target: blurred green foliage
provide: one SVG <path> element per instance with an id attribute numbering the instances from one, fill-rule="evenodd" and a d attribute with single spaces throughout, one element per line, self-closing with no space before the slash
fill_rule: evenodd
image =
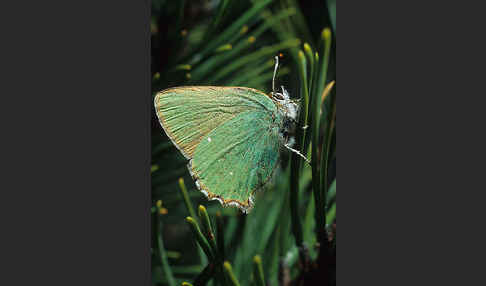
<path id="1" fill-rule="evenodd" d="M 152 70 L 152 97 L 160 90 L 173 86 L 196 85 L 244 86 L 270 92 L 275 55 L 281 54 L 277 85 L 284 85 L 294 99 L 301 98 L 302 108 L 299 124 L 307 129 L 298 128 L 296 148 L 312 160 L 310 165 L 288 152 L 282 152 L 282 164 L 265 190 L 256 194 L 254 209 L 246 216 L 235 208 L 224 208 L 216 201 L 209 202 L 196 188 L 186 168 L 186 160 L 171 143 L 160 127 L 154 111 L 152 118 L 152 280 L 154 285 L 197 285 L 288 285 L 292 282 L 313 285 L 312 280 L 320 279 L 320 285 L 335 285 L 336 217 L 336 177 L 335 173 L 336 151 L 336 85 L 329 89 L 324 89 L 335 78 L 336 28 L 336 1 L 255 0 L 251 1 L 209 0 L 184 1 L 152 0 L 151 38 Z"/>

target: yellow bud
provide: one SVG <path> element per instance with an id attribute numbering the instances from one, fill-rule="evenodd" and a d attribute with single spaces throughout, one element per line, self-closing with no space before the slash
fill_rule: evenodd
<path id="1" fill-rule="evenodd" d="M 182 65 L 178 65 L 174 68 L 177 70 L 191 70 L 192 66 L 188 64 L 180 64 Z"/>
<path id="2" fill-rule="evenodd" d="M 216 51 L 219 52 L 230 50 L 232 49 L 232 45 L 230 44 L 226 44 L 224 45 L 223 45 L 217 48 Z"/>
<path id="3" fill-rule="evenodd" d="M 331 30 L 328 28 L 324 28 L 322 32 L 322 35 L 321 35 L 324 40 L 326 40 L 330 39 L 331 35 Z"/>
<path id="4" fill-rule="evenodd" d="M 254 258 L 254 262 L 257 263 L 261 263 L 261 257 L 259 255 L 255 255 Z"/>
<path id="5" fill-rule="evenodd" d="M 335 81 L 331 81 L 324 89 L 322 94 L 321 97 L 321 104 L 323 103 L 326 98 L 330 93 L 331 90 L 334 85 Z"/>
<path id="6" fill-rule="evenodd" d="M 158 170 L 159 169 L 158 165 L 152 165 L 151 168 L 151 172 L 154 172 Z"/>
<path id="7" fill-rule="evenodd" d="M 241 28 L 240 33 L 242 34 L 244 34 L 248 31 L 248 27 L 249 26 L 245 25 Z"/>
<path id="8" fill-rule="evenodd" d="M 299 50 L 298 55 L 300 58 L 305 58 L 304 54 L 302 50 Z"/>
<path id="9" fill-rule="evenodd" d="M 310 52 L 311 54 L 312 50 L 309 44 L 308 43 L 304 43 L 304 49 L 306 52 Z"/>

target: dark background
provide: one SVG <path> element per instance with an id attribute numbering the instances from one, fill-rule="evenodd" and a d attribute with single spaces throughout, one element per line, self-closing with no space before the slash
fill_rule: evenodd
<path id="1" fill-rule="evenodd" d="M 66 3 L 62 1 L 27 2 L 5 1 L 0 4 L 1 32 L 1 125 L 2 133 L 1 156 L 2 160 L 0 224 L 2 228 L 0 239 L 1 266 L 0 285 L 150 285 L 150 98 L 150 1 L 123 2 L 115 1 L 87 1 Z"/>

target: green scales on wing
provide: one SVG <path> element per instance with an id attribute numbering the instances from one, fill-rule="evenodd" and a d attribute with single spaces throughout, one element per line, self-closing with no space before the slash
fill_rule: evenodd
<path id="1" fill-rule="evenodd" d="M 196 182 L 197 187 L 210 199 L 217 199 L 224 205 L 235 205 L 247 212 L 253 206 L 252 195 L 270 179 L 277 165 L 280 147 L 282 143 L 279 137 L 284 120 L 283 116 L 278 110 L 277 103 L 264 93 L 254 89 L 241 87 L 229 87 L 196 86 L 192 87 L 180 87 L 167 89 L 158 93 L 155 98 L 155 106 L 157 115 L 163 128 L 171 140 L 189 161 L 188 168 Z"/>

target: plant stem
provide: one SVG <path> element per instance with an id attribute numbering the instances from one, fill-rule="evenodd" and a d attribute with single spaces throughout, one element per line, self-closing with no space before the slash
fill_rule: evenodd
<path id="1" fill-rule="evenodd" d="M 325 211 L 327 187 L 326 182 L 321 182 L 322 178 L 326 176 L 326 167 L 327 162 L 325 158 L 322 158 L 322 154 L 325 152 L 324 145 L 321 149 L 321 171 L 325 174 L 321 174 L 317 165 L 313 169 L 313 183 L 317 187 L 322 187 L 322 189 L 317 189 L 316 196 L 316 215 L 317 225 L 316 227 L 318 239 L 321 245 L 321 253 L 323 251 L 327 252 L 328 241 L 325 226 Z M 317 119 L 321 109 L 320 100 L 321 102 L 321 96 L 326 81 L 330 50 L 331 43 L 330 30 L 329 28 L 324 28 L 321 34 L 322 56 L 320 60 L 319 75 L 317 79 L 315 93 L 315 118 L 316 122 L 313 122 L 318 126 L 314 126 L 314 131 L 319 131 L 319 122 Z M 317 162 L 317 150 L 318 134 L 313 142 L 313 160 L 315 157 Z M 316 146 L 314 146 L 314 142 L 316 142 Z"/>
<path id="2" fill-rule="evenodd" d="M 216 245 L 215 237 L 207 211 L 205 207 L 201 205 L 199 207 L 199 215 L 201 222 L 203 228 L 204 234 L 209 242 L 212 250 L 212 253 L 215 255 L 216 263 L 219 259 L 218 248 Z"/>
<path id="3" fill-rule="evenodd" d="M 161 260 L 162 268 L 166 277 L 168 285 L 171 286 L 175 286 L 175 280 L 172 271 L 168 262 L 168 259 L 167 254 L 164 247 L 162 236 L 162 221 L 160 217 L 162 215 L 158 214 L 157 215 L 158 221 L 157 240 L 158 244 L 159 254 Z"/>
<path id="4" fill-rule="evenodd" d="M 303 244 L 302 228 L 298 208 L 299 207 L 298 200 L 298 188 L 301 158 L 296 155 L 297 154 L 292 153 L 291 161 L 290 192 L 290 204 L 291 214 L 292 230 L 298 247 L 301 248 Z M 305 154 L 301 149 L 305 139 L 305 130 L 301 128 L 307 123 L 308 118 L 307 118 L 309 98 L 307 84 L 307 71 L 305 55 L 302 51 L 299 51 L 299 73 L 302 85 L 301 91 L 304 98 L 303 107 L 303 115 L 300 116 L 296 132 L 296 149 Z"/>
<path id="5" fill-rule="evenodd" d="M 215 259 L 214 253 L 213 253 L 209 244 L 205 237 L 203 235 L 196 221 L 191 217 L 187 217 L 186 220 L 195 238 L 207 256 L 209 260 L 213 262 Z"/>
<path id="6" fill-rule="evenodd" d="M 196 214 L 194 210 L 190 199 L 184 182 L 183 178 L 179 178 L 179 184 L 183 198 L 184 202 L 191 218 L 196 218 Z M 203 265 L 207 263 L 207 260 L 202 253 L 202 249 L 198 246 L 198 255 L 200 260 Z"/>
<path id="7" fill-rule="evenodd" d="M 183 178 L 179 178 L 179 184 L 184 201 L 185 204 L 190 216 L 194 218 L 196 218 L 196 214 L 194 210 L 188 194 Z"/>
<path id="8" fill-rule="evenodd" d="M 324 133 L 324 143 L 321 150 L 321 166 L 322 172 L 321 176 L 322 188 L 323 212 L 325 212 L 326 207 L 327 191 L 329 186 L 328 179 L 328 155 L 331 139 L 331 130 L 332 122 L 334 117 L 335 109 L 335 98 L 331 96 L 332 101 L 331 106 L 331 116 L 324 114 L 329 120 L 326 126 L 326 129 Z M 325 28 L 322 32 L 321 36 L 324 44 L 324 51 L 322 61 L 322 69 L 326 71 L 323 75 L 323 77 L 321 80 L 318 92 L 321 93 L 324 89 L 326 78 L 330 52 L 331 44 L 331 33 L 329 28 Z M 319 110 L 321 106 L 319 103 Z M 324 222 L 325 225 L 325 219 Z M 326 239 L 327 242 L 327 236 Z"/>
<path id="9" fill-rule="evenodd" d="M 227 280 L 229 282 L 228 285 L 234 286 L 238 286 L 240 285 L 238 281 L 234 275 L 232 271 L 232 269 L 231 264 L 227 261 L 225 261 L 223 265 L 224 273 Z"/>
<path id="10" fill-rule="evenodd" d="M 223 259 L 225 258 L 224 239 L 223 220 L 223 218 L 220 211 L 219 210 L 216 214 L 216 221 L 217 237 L 216 242 L 217 240 L 218 251 L 220 255 L 221 259 Z"/>
<path id="11" fill-rule="evenodd" d="M 199 286 L 206 285 L 207 282 L 213 277 L 214 273 L 214 268 L 215 268 L 213 264 L 208 264 L 204 269 L 196 278 L 194 282 L 194 286 Z"/>
<path id="12" fill-rule="evenodd" d="M 325 214 L 327 195 L 328 184 L 327 181 L 327 167 L 328 163 L 327 158 L 324 154 L 327 147 L 322 146 L 321 151 L 321 172 L 322 170 L 321 178 L 315 178 L 321 181 L 322 190 L 319 190 L 319 195 L 322 200 L 318 206 L 316 206 L 318 223 L 316 228 L 318 240 L 320 244 L 320 247 L 318 259 L 318 263 L 324 270 L 323 274 L 329 282 L 330 277 L 329 268 L 330 263 L 329 244 L 328 236 L 326 228 L 326 218 Z M 323 47 L 323 56 L 320 63 L 321 75 L 317 83 L 317 95 L 321 95 L 325 85 L 331 45 L 331 32 L 329 28 L 324 28 L 321 34 L 321 40 Z M 329 130 L 330 122 L 328 122 L 324 135 L 325 137 L 324 143 L 329 135 Z M 319 113 L 321 107 L 320 100 L 318 101 Z M 325 113 L 323 116 L 327 116 Z"/>
<path id="13" fill-rule="evenodd" d="M 252 265 L 254 266 L 253 269 L 254 280 L 255 280 L 257 286 L 265 286 L 263 270 L 261 257 L 259 255 L 255 255 L 253 260 L 254 264 Z"/>

